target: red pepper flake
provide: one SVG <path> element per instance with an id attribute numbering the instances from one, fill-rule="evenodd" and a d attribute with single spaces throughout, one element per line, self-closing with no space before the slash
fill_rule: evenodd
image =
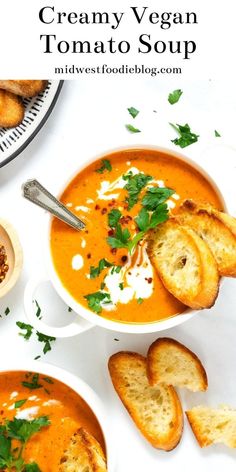
<path id="1" fill-rule="evenodd" d="M 130 215 L 126 215 L 128 216 L 122 216 L 120 219 L 120 223 L 123 224 L 128 224 L 130 220 L 131 222 L 132 218 Z"/>
<path id="2" fill-rule="evenodd" d="M 112 254 L 116 254 L 117 250 L 117 248 L 112 248 L 111 251 Z"/>
<path id="3" fill-rule="evenodd" d="M 110 207 L 115 205 L 116 202 L 115 199 L 112 199 L 112 201 L 108 203 L 108 207 L 109 205 Z"/>
<path id="4" fill-rule="evenodd" d="M 145 278 L 146 281 L 150 284 L 151 284 L 153 279 L 151 278 L 153 277 L 148 277 L 150 278 Z"/>
<path id="5" fill-rule="evenodd" d="M 101 211 L 102 216 L 103 215 L 107 213 L 107 208 L 103 208 Z"/>
<path id="6" fill-rule="evenodd" d="M 110 236 L 113 236 L 115 234 L 114 229 L 110 229 L 108 232 L 109 237 Z"/>
<path id="7" fill-rule="evenodd" d="M 95 206 L 95 210 L 99 210 L 100 208 L 100 207 L 97 203 Z"/>
<path id="8" fill-rule="evenodd" d="M 121 258 L 121 260 L 123 263 L 127 262 L 128 258 L 126 255 L 123 255 Z"/>
<path id="9" fill-rule="evenodd" d="M 87 256 L 88 259 L 92 258 L 91 257 L 91 253 L 88 253 Z"/>

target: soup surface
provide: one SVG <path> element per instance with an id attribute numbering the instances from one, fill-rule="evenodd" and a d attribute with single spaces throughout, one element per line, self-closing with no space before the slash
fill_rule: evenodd
<path id="1" fill-rule="evenodd" d="M 67 386 L 57 380 L 41 375 L 24 372 L 8 372 L 4 373 L 0 373 L 0 425 L 6 424 L 6 420 L 13 420 L 14 418 L 32 420 L 44 416 L 48 417 L 50 424 L 44 427 L 30 438 L 26 445 L 23 455 L 25 463 L 36 462 L 42 472 L 58 472 L 59 468 L 60 460 L 63 455 L 63 451 L 67 448 L 71 437 L 78 428 L 83 427 L 97 439 L 104 449 L 104 441 L 102 432 L 99 424 L 91 409 L 79 395 Z M 14 440 L 15 442 L 14 447 L 19 448 L 18 441 Z M 24 386 L 22 382 L 29 386 Z"/>
<path id="2" fill-rule="evenodd" d="M 153 150 L 126 150 L 107 155 L 101 160 L 94 162 L 77 175 L 62 194 L 61 201 L 85 222 L 87 228 L 80 232 L 72 229 L 57 219 L 53 219 L 51 230 L 51 252 L 55 268 L 63 284 L 76 301 L 101 316 L 117 321 L 133 323 L 152 322 L 170 317 L 183 312 L 187 308 L 167 292 L 150 262 L 146 249 L 145 235 L 138 241 L 144 225 L 147 230 L 147 220 L 143 221 L 144 216 L 151 218 L 152 213 L 152 196 L 148 206 L 147 197 L 158 189 L 168 188 L 169 196 L 157 209 L 162 214 L 165 203 L 170 215 L 176 211 L 183 200 L 189 198 L 209 202 L 221 210 L 221 203 L 215 190 L 206 178 L 191 166 L 172 155 Z M 136 219 L 141 213 L 142 221 Z"/>

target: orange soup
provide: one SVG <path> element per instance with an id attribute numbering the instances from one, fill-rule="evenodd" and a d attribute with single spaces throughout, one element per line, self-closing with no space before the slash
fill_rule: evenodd
<path id="1" fill-rule="evenodd" d="M 68 447 L 71 436 L 80 428 L 83 427 L 98 440 L 104 449 L 104 441 L 102 432 L 99 424 L 93 412 L 83 399 L 75 392 L 70 388 L 57 380 L 48 377 L 44 375 L 24 372 L 5 372 L 0 374 L 0 423 L 1 427 L 5 425 L 8 420 L 11 422 L 7 429 L 13 429 L 15 434 L 18 426 L 16 420 L 27 420 L 27 422 L 38 421 L 42 421 L 42 427 L 32 435 L 27 442 L 22 456 L 26 464 L 34 462 L 38 465 L 39 469 L 33 469 L 45 472 L 58 472 L 60 461 L 66 448 Z M 20 441 L 16 439 L 12 439 L 11 451 L 15 457 L 19 452 L 22 445 Z M 28 423 L 24 427 L 24 432 L 27 431 Z M 45 425 L 46 421 L 50 424 Z"/>
<path id="2" fill-rule="evenodd" d="M 79 173 L 67 187 L 61 196 L 61 200 L 68 208 L 82 219 L 86 225 L 85 229 L 79 232 L 72 229 L 57 219 L 53 219 L 51 230 L 51 252 L 55 268 L 64 286 L 77 302 L 101 316 L 117 321 L 131 323 L 146 323 L 161 320 L 183 312 L 187 308 L 173 297 L 164 287 L 149 259 L 146 249 L 147 244 L 145 240 L 148 228 L 175 212 L 184 199 L 189 198 L 208 202 L 221 210 L 222 205 L 216 191 L 207 179 L 193 167 L 172 155 L 154 150 L 135 149 L 116 152 L 106 156 L 101 160 L 94 162 Z"/>

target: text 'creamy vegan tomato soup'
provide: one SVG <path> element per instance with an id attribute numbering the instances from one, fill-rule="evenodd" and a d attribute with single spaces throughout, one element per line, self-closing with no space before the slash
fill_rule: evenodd
<path id="1" fill-rule="evenodd" d="M 104 439 L 99 423 L 91 409 L 81 397 L 69 387 L 57 380 L 40 374 L 27 372 L 11 372 L 0 372 L 0 423 L 5 443 L 5 453 L 1 459 L 1 470 L 23 470 L 23 465 L 19 468 L 20 464 L 36 464 L 34 469 L 32 465 L 32 470 L 45 472 L 58 471 L 63 458 L 64 451 L 68 448 L 71 438 L 81 427 L 96 439 L 100 444 L 105 452 Z"/>
<path id="2" fill-rule="evenodd" d="M 146 237 L 150 229 L 167 220 L 171 214 L 176 212 L 183 200 L 190 198 L 208 202 L 221 210 L 222 206 L 216 191 L 207 179 L 189 164 L 170 154 L 156 150 L 138 149 L 115 152 L 91 164 L 77 175 L 62 194 L 61 201 L 85 222 L 86 228 L 82 232 L 75 231 L 57 219 L 53 219 L 51 230 L 51 252 L 55 268 L 64 286 L 77 302 L 101 316 L 116 321 L 136 323 L 147 323 L 167 318 L 183 312 L 187 308 L 173 297 L 164 287 L 149 259 Z"/>

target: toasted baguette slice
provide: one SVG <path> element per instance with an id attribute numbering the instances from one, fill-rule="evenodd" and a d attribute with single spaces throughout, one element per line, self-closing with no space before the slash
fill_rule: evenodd
<path id="1" fill-rule="evenodd" d="M 218 294 L 219 284 L 219 277 L 216 262 L 207 244 L 189 227 L 180 225 L 176 219 L 172 218 L 166 222 L 158 226 L 150 232 L 148 247 L 149 254 L 154 265 L 165 287 L 179 300 L 184 304 L 194 309 L 210 308 L 214 303 Z"/>
<path id="2" fill-rule="evenodd" d="M 208 244 L 216 260 L 220 275 L 227 276 L 236 277 L 236 219 L 229 215 L 217 210 L 208 204 L 204 205 L 195 202 L 191 200 L 186 200 L 182 205 L 177 216 L 177 217 L 182 224 L 186 224 L 196 231 L 201 238 Z"/>
<path id="3" fill-rule="evenodd" d="M 205 447 L 215 443 L 223 443 L 229 447 L 236 448 L 236 410 L 226 406 L 216 409 L 211 408 L 204 406 L 198 406 L 186 412 L 187 417 L 197 441 L 201 447 Z"/>
<path id="4" fill-rule="evenodd" d="M 67 449 L 64 453 L 60 463 L 59 472 L 107 472 L 106 461 L 102 448 L 96 439 L 90 434 L 81 427 L 72 437 L 69 445 Z"/>
<path id="5" fill-rule="evenodd" d="M 119 352 L 111 357 L 108 365 L 112 381 L 115 389 L 124 405 L 141 432 L 153 447 L 169 451 L 176 447 L 181 438 L 183 427 L 183 417 L 181 405 L 177 394 L 172 386 L 162 385 L 158 385 L 158 387 L 151 387 L 149 385 L 146 373 L 146 359 L 142 356 L 136 353 L 130 352 Z"/>
<path id="6" fill-rule="evenodd" d="M 24 107 L 20 98 L 11 93 L 1 90 L 0 91 L 0 127 L 10 128 L 19 125 L 22 121 L 24 117 Z"/>
<path id="7" fill-rule="evenodd" d="M 199 391 L 205 391 L 208 385 L 207 376 L 204 368 L 197 356 L 186 347 L 174 339 L 168 338 L 159 338 L 150 346 L 147 357 L 147 373 L 150 385 L 155 385 L 162 383 L 179 387 L 184 387 L 194 392 Z"/>
<path id="8" fill-rule="evenodd" d="M 0 89 L 3 89 L 23 97 L 31 97 L 35 96 L 46 88 L 47 84 L 47 80 L 0 80 Z"/>

